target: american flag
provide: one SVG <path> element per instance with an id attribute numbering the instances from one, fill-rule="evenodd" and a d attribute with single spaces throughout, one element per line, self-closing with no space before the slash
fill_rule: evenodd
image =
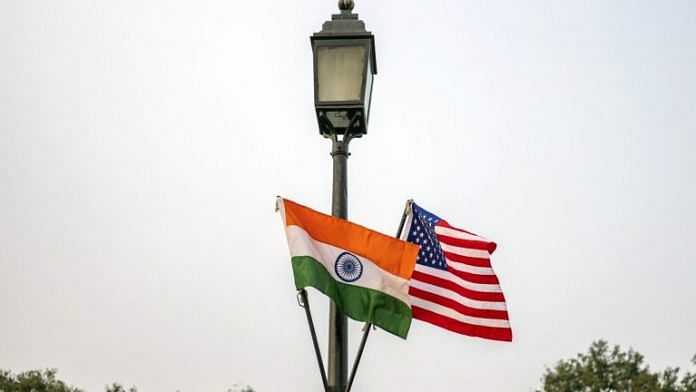
<path id="1" fill-rule="evenodd" d="M 496 243 L 464 230 L 452 226 L 442 219 L 411 202 L 402 236 L 409 242 L 420 245 L 417 261 L 410 283 L 409 294 L 414 318 L 421 320 L 464 335 L 504 341 L 512 341 L 512 333 L 504 296 L 490 262 L 490 256 L 496 248 Z"/>

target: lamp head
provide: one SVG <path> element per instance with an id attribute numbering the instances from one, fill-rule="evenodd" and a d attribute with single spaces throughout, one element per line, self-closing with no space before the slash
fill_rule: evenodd
<path id="1" fill-rule="evenodd" d="M 315 107 L 320 133 L 326 137 L 351 133 L 355 138 L 367 133 L 373 78 L 376 73 L 376 62 L 374 36 L 365 29 L 364 23 L 351 11 L 354 6 L 353 0 L 339 0 L 340 13 L 332 15 L 332 19 L 324 23 L 321 30 L 310 37 L 313 51 Z"/>

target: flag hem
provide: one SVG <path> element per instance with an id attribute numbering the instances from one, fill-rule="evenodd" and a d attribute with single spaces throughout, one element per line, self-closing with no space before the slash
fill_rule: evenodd
<path id="1" fill-rule="evenodd" d="M 404 302 L 392 296 L 380 291 L 364 287 L 349 285 L 337 281 L 331 276 L 322 263 L 310 256 L 292 256 L 292 263 L 295 285 L 298 290 L 308 286 L 313 287 L 332 299 L 343 313 L 354 320 L 368 322 L 376 325 L 388 332 L 400 337 L 406 339 L 411 324 L 412 314 L 411 308 Z"/>

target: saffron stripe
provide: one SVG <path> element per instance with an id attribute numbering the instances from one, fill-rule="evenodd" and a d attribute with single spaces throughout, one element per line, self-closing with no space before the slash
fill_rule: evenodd
<path id="1" fill-rule="evenodd" d="M 394 275 L 409 279 L 411 275 L 418 251 L 418 246 L 366 228 L 360 225 L 341 219 L 321 213 L 288 200 L 279 198 L 278 203 L 286 226 L 299 226 L 309 233 L 318 241 L 349 251 L 372 261 L 382 269 Z"/>

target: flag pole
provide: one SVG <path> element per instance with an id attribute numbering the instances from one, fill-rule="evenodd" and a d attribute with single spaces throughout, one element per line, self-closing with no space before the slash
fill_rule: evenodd
<path id="1" fill-rule="evenodd" d="M 371 323 L 366 323 L 363 328 L 363 334 L 359 348 L 352 368 L 347 387 L 346 392 L 350 391 L 354 380 L 359 363 L 366 343 L 369 333 L 373 326 Z"/>
<path id="2" fill-rule="evenodd" d="M 413 199 L 408 199 L 406 202 L 405 206 L 399 226 L 395 238 L 399 239 L 401 237 L 404 226 L 412 205 L 413 201 Z"/>
<path id="3" fill-rule="evenodd" d="M 307 296 L 306 289 L 302 289 L 297 293 L 298 302 L 299 306 L 303 307 L 305 311 L 311 335 L 317 360 L 322 379 L 324 391 L 328 391 L 327 378 L 316 334 L 311 314 L 309 302 Z"/>
<path id="4" fill-rule="evenodd" d="M 350 392 L 353 383 L 364 349 L 369 333 L 373 326 L 371 323 L 366 323 L 363 328 L 363 335 L 361 341 L 351 372 L 346 390 L 346 392 Z M 406 219 L 410 210 L 411 205 L 414 201 L 410 198 L 406 203 L 399 226 L 395 238 L 400 239 Z"/>

